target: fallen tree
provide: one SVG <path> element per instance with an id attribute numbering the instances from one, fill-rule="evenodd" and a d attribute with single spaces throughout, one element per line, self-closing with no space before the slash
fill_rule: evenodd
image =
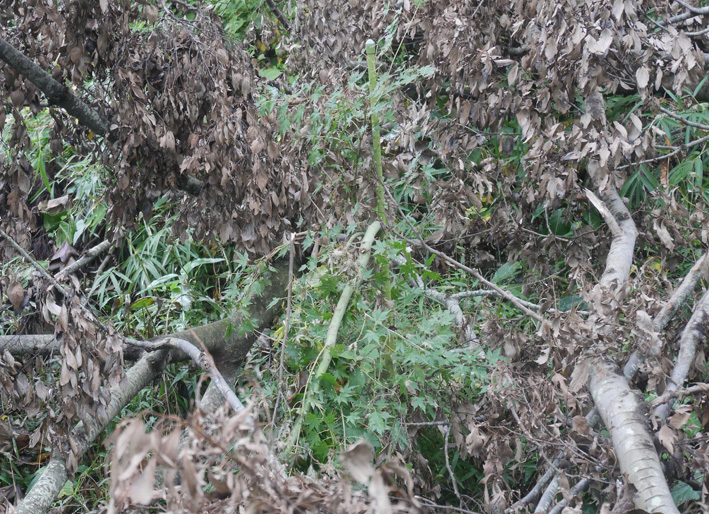
<path id="1" fill-rule="evenodd" d="M 247 319 L 256 326 L 258 330 L 262 330 L 271 324 L 280 310 L 276 307 L 268 307 L 286 286 L 288 281 L 288 266 L 277 262 L 270 281 L 261 294 L 254 298 L 248 311 L 229 319 L 175 334 L 164 336 L 159 339 L 180 339 L 201 347 L 220 363 L 220 370 L 230 383 L 234 383 L 236 372 L 257 337 L 256 332 L 241 333 L 238 327 Z M 104 430 L 109 422 L 113 420 L 137 394 L 155 379 L 169 362 L 180 357 L 171 357 L 170 353 L 187 354 L 175 348 L 156 348 L 146 352 L 126 373 L 121 383 L 111 389 L 111 400 L 106 410 L 106 415 L 102 420 L 96 419 L 90 424 L 80 423 L 73 428 L 73 439 L 79 442 L 78 447 L 73 449 L 73 459 L 80 460 L 89 447 Z M 67 465 L 61 451 L 55 448 L 51 460 L 40 478 L 17 508 L 18 514 L 47 512 L 68 478 Z M 208 395 L 205 404 L 214 403 L 209 409 L 214 410 L 225 400 L 210 400 Z"/>

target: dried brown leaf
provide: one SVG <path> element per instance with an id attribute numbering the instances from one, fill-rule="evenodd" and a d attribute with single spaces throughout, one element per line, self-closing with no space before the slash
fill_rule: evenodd
<path id="1" fill-rule="evenodd" d="M 670 454 L 674 454 L 674 446 L 677 440 L 677 436 L 673 430 L 667 424 L 663 424 L 658 433 L 658 439 L 660 442 Z"/>

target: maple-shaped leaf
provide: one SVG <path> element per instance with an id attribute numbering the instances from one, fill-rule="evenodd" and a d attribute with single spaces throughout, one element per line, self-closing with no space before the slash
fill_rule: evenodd
<path id="1" fill-rule="evenodd" d="M 663 425 L 660 429 L 658 433 L 658 438 L 660 442 L 670 454 L 674 454 L 674 445 L 676 441 L 677 437 L 673 430 L 671 429 L 669 425 Z"/>

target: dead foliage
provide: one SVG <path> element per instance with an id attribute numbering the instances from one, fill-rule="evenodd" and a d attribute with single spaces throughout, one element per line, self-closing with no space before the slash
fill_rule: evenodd
<path id="1" fill-rule="evenodd" d="M 419 502 L 413 497 L 413 480 L 401 458 L 391 458 L 374 465 L 372 447 L 363 440 L 353 445 L 344 453 L 342 461 L 347 473 L 329 466 L 316 477 L 298 475 L 288 476 L 268 463 L 269 445 L 263 433 L 254 424 L 253 413 L 250 408 L 236 414 L 221 409 L 214 414 L 206 415 L 198 410 L 187 419 L 164 418 L 148 431 L 140 418 L 123 422 L 111 438 L 111 501 L 107 512 L 122 512 L 127 505 L 163 502 L 167 512 L 267 512 L 404 513 L 422 512 Z M 367 493 L 362 487 L 368 484 Z"/>

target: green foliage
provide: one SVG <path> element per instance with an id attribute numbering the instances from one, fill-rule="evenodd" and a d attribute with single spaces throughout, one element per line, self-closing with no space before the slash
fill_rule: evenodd
<path id="1" fill-rule="evenodd" d="M 678 481 L 673 487 L 671 491 L 672 497 L 676 504 L 679 506 L 689 501 L 697 501 L 701 499 L 701 492 L 694 489 L 690 486 L 684 482 Z"/>
<path id="2" fill-rule="evenodd" d="M 427 453 L 434 451 L 430 446 L 441 442 L 430 434 L 412 440 L 407 434 L 406 423 L 415 420 L 448 419 L 459 403 L 475 401 L 488 384 L 488 369 L 500 359 L 499 352 L 488 352 L 484 356 L 460 350 L 452 315 L 441 305 L 430 301 L 419 288 L 411 285 L 407 277 L 414 273 L 425 276 L 428 266 L 414 261 L 403 246 L 391 240 L 374 246 L 375 257 L 390 260 L 392 252 L 407 260 L 402 273 L 392 277 L 394 309 L 387 307 L 382 296 L 383 275 L 375 270 L 354 294 L 340 329 L 330 365 L 310 399 L 299 442 L 300 449 L 293 455 L 304 469 L 317 463 L 325 463 L 339 454 L 348 445 L 364 436 L 376 449 L 410 449 Z M 346 260 L 358 258 L 355 250 L 334 243 L 322 250 L 320 258 L 310 260 L 304 265 L 302 278 L 296 281 L 293 292 L 296 301 L 290 320 L 290 333 L 285 354 L 290 386 L 289 400 L 279 414 L 279 426 L 289 427 L 298 413 L 305 389 L 314 386 L 309 382 L 315 371 L 334 308 L 346 278 L 341 270 L 350 268 Z M 275 404 L 277 363 L 275 358 L 269 372 L 262 377 L 262 388 L 268 403 Z M 456 460 L 462 476 L 480 477 L 468 461 Z M 283 340 L 283 330 L 276 331 L 274 346 L 279 350 Z M 433 465 L 445 470 L 443 455 L 439 453 Z M 386 358 L 388 346 L 391 350 L 392 374 Z M 332 241 L 336 241 L 337 229 L 326 234 Z M 435 287 L 445 287 L 444 283 L 430 283 Z M 262 370 L 264 362 L 252 362 Z M 332 258 L 342 253 L 344 261 Z"/>
<path id="3" fill-rule="evenodd" d="M 676 190 L 688 204 L 695 204 L 699 202 L 709 202 L 709 175 L 704 170 L 709 164 L 709 154 L 706 149 L 706 145 L 693 145 L 685 152 L 679 153 L 679 161 L 673 161 L 678 157 L 670 157 L 666 160 L 659 160 L 650 163 L 640 164 L 634 172 L 630 174 L 623 187 L 622 194 L 631 200 L 632 205 L 638 205 L 646 200 L 648 195 L 661 188 Z M 683 107 L 681 98 L 673 97 L 678 105 L 670 107 L 679 117 L 705 128 L 689 126 L 679 119 L 669 116 L 659 116 L 653 121 L 651 130 L 655 130 L 664 135 L 665 144 L 658 146 L 660 153 L 677 155 L 676 148 L 689 145 L 694 141 L 706 136 L 709 125 L 709 111 L 704 104 L 698 104 L 692 107 Z M 619 100 L 616 104 L 623 105 Z M 637 108 L 637 103 L 633 108 Z"/>
<path id="4" fill-rule="evenodd" d="M 263 2 L 255 0 L 213 0 L 211 3 L 215 6 L 215 11 L 223 20 L 223 24 L 225 31 L 233 37 L 241 39 L 244 35 L 249 23 L 255 22 L 260 29 L 262 17 L 260 9 Z"/>
<path id="5" fill-rule="evenodd" d="M 136 232 L 124 238 L 117 264 L 107 269 L 96 278 L 92 290 L 98 306 L 111 315 L 117 327 L 125 332 L 147 337 L 182 330 L 190 326 L 222 318 L 258 287 L 258 267 L 250 266 L 247 256 L 218 244 L 209 246 L 196 243 L 189 238 L 184 242 L 175 239 L 172 232 L 174 217 L 170 216 L 170 205 L 163 201 L 157 201 L 150 220 L 144 219 Z"/>
<path id="6" fill-rule="evenodd" d="M 347 87 L 337 87 L 325 95 L 325 88 L 313 82 L 294 84 L 294 91 L 288 95 L 275 87 L 266 87 L 257 102 L 261 114 L 274 114 L 279 121 L 279 137 L 284 137 L 289 133 L 305 138 L 311 149 L 307 160 L 314 165 L 330 154 L 342 156 L 354 170 L 359 166 L 361 144 L 369 130 L 367 104 L 370 97 L 375 100 L 372 113 L 376 115 L 382 127 L 396 127 L 396 116 L 392 104 L 395 91 L 433 73 L 431 67 L 397 69 L 393 72 L 386 72 L 379 75 L 374 90 L 370 93 L 367 87 L 364 70 L 350 74 Z M 301 128 L 305 125 L 308 130 L 302 135 Z M 336 162 L 329 165 L 339 168 Z M 290 105 L 298 105 L 295 109 Z"/>
<path id="7" fill-rule="evenodd" d="M 223 28 L 228 35 L 243 42 L 249 49 L 257 63 L 259 76 L 271 80 L 275 80 L 283 73 L 284 61 L 281 51 L 277 51 L 282 34 L 283 27 L 276 23 L 271 22 L 276 19 L 261 0 L 210 0 L 216 12 L 223 20 Z"/>

